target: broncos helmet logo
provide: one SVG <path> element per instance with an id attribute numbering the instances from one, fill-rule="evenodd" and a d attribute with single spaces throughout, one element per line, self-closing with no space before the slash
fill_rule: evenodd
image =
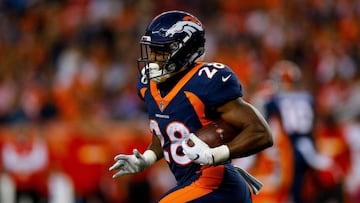
<path id="1" fill-rule="evenodd" d="M 203 30 L 202 26 L 192 21 L 179 21 L 176 23 L 165 32 L 164 35 L 166 37 L 173 37 L 176 33 L 186 32 L 190 38 L 194 32 L 199 31 L 203 31 Z"/>

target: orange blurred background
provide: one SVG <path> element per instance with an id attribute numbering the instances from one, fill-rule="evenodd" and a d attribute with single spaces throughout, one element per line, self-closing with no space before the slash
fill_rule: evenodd
<path id="1" fill-rule="evenodd" d="M 81 203 L 104 202 L 153 202 L 176 183 L 162 160 L 144 173 L 113 180 L 108 169 L 112 164 L 114 155 L 121 153 L 131 153 L 133 148 L 145 150 L 150 139 L 145 106 L 138 98 L 135 91 L 137 73 L 136 60 L 140 53 L 139 40 L 150 20 L 161 12 L 174 9 L 187 11 L 197 16 L 206 28 L 206 60 L 222 62 L 232 67 L 242 82 L 245 99 L 256 102 L 257 95 L 267 96 L 265 82 L 268 78 L 268 73 L 273 64 L 282 59 L 292 60 L 301 67 L 305 80 L 305 87 L 315 96 L 317 118 L 314 138 L 319 152 L 330 157 L 342 166 L 341 173 L 334 177 L 332 172 L 308 172 L 303 196 L 310 202 L 315 202 L 323 196 L 331 196 L 334 190 L 340 193 L 342 202 L 351 203 L 359 202 L 360 196 L 360 12 L 360 3 L 356 0 L 259 0 L 246 1 L 228 0 L 175 0 L 171 1 L 125 0 L 1 0 L 0 5 L 0 151 L 1 158 L 0 202 L 44 202 L 63 203 L 72 202 Z M 272 125 L 276 139 L 275 146 L 254 158 L 233 161 L 248 169 L 265 184 L 261 193 L 254 197 L 254 202 L 288 202 L 289 188 L 292 176 L 291 159 L 288 152 L 291 148 L 284 133 L 276 124 Z"/>

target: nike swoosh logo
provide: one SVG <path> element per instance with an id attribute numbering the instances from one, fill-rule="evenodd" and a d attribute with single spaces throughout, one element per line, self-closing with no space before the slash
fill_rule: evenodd
<path id="1" fill-rule="evenodd" d="M 226 77 L 222 76 L 222 82 L 225 82 L 233 75 L 231 74 Z"/>
<path id="2" fill-rule="evenodd" d="M 200 158 L 199 154 L 196 154 L 196 157 L 192 160 L 196 160 Z"/>

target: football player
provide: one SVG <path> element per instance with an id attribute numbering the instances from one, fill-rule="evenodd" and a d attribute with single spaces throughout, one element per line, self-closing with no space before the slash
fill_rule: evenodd
<path id="1" fill-rule="evenodd" d="M 265 105 L 266 115 L 267 119 L 273 119 L 278 120 L 281 124 L 283 129 L 289 138 L 293 149 L 293 160 L 294 175 L 291 188 L 291 195 L 294 203 L 300 203 L 305 202 L 302 196 L 302 187 L 306 172 L 310 169 L 323 170 L 330 168 L 333 163 L 328 157 L 322 155 L 317 152 L 313 138 L 315 118 L 314 100 L 311 94 L 302 87 L 302 75 L 300 67 L 292 61 L 282 60 L 274 64 L 270 71 L 270 78 L 276 86 L 274 94 Z"/>
<path id="2" fill-rule="evenodd" d="M 137 85 L 138 95 L 146 102 L 150 123 L 150 129 L 153 134 L 152 141 L 146 151 L 141 154 L 136 148 L 131 155 L 120 154 L 115 157 L 116 162 L 109 170 L 117 170 L 113 177 L 116 178 L 123 175 L 138 173 L 149 167 L 162 158 L 166 160 L 177 182 L 176 186 L 166 193 L 158 202 L 164 203 L 169 202 L 238 202 L 247 203 L 252 202 L 250 190 L 244 179 L 230 162 L 232 158 L 244 157 L 258 152 L 271 146 L 273 142 L 269 127 L 265 120 L 252 105 L 242 100 L 242 91 L 240 82 L 231 69 L 224 64 L 200 62 L 199 60 L 204 53 L 205 35 L 203 26 L 199 20 L 191 14 L 180 11 L 168 11 L 160 14 L 151 21 L 140 41 L 141 49 L 141 58 L 137 60 L 140 73 Z M 224 120 L 239 128 L 239 133 L 231 142 L 217 147 L 211 148 L 194 134 L 199 128 L 220 119 Z M 195 144 L 191 147 L 187 145 L 188 139 Z"/>

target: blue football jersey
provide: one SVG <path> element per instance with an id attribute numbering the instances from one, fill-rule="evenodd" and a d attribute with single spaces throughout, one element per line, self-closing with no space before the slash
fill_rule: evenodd
<path id="1" fill-rule="evenodd" d="M 301 91 L 296 92 L 282 92 L 275 95 L 265 106 L 267 117 L 274 115 L 280 116 L 282 122 L 285 130 L 292 140 L 297 138 L 303 136 L 311 137 L 313 132 L 315 115 L 314 104 L 313 97 L 309 93 Z"/>
<path id="2" fill-rule="evenodd" d="M 179 184 L 194 176 L 200 168 L 201 165 L 193 164 L 191 160 L 183 154 L 181 144 L 183 140 L 192 132 L 194 132 L 203 126 L 211 123 L 214 118 L 210 118 L 206 113 L 207 108 L 213 109 L 227 102 L 242 96 L 242 91 L 240 83 L 237 77 L 230 68 L 223 64 L 219 63 L 199 63 L 194 67 L 188 71 L 170 91 L 166 96 L 162 97 L 156 83 L 152 81 L 148 81 L 145 75 L 140 74 L 137 85 L 137 89 L 139 96 L 146 102 L 150 123 L 150 130 L 160 139 L 163 150 L 164 157 L 168 163 L 171 170 Z"/>

